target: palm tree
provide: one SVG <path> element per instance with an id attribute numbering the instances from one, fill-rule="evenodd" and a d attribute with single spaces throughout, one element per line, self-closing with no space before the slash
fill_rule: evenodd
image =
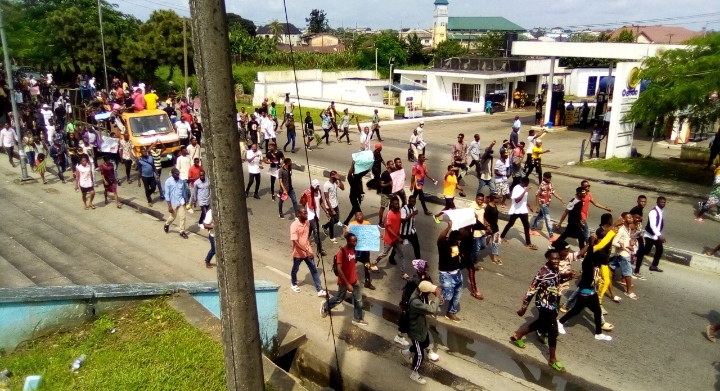
<path id="1" fill-rule="evenodd" d="M 283 24 L 276 19 L 275 19 L 268 25 L 268 29 L 271 34 L 276 41 L 280 40 L 280 36 L 284 33 L 284 28 Z"/>

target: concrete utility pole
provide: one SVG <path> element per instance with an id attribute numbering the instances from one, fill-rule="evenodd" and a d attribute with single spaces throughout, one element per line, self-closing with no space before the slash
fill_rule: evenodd
<path id="1" fill-rule="evenodd" d="M 20 122 L 14 93 L 12 73 L 9 53 L 2 14 L 2 10 L 0 7 L 0 37 L 2 44 L 7 81 L 10 93 L 11 104 L 15 126 L 15 130 L 18 143 L 18 153 L 20 158 L 21 172 L 21 180 L 25 180 L 32 179 L 28 176 L 27 167 L 27 160 L 26 155 L 22 146 L 22 138 L 23 138 L 20 126 Z"/>
<path id="2" fill-rule="evenodd" d="M 184 94 L 187 94 L 188 82 L 188 67 L 187 44 L 187 19 L 183 18 L 183 38 L 184 60 Z"/>
<path id="3" fill-rule="evenodd" d="M 217 247 L 222 331 L 227 387 L 228 391 L 264 390 L 261 344 L 254 286 L 254 277 L 248 217 L 244 187 L 244 179 L 235 108 L 225 4 L 225 0 L 189 0 L 194 44 L 194 61 L 201 98 L 209 178 L 211 183 L 212 210 Z"/>
<path id="4" fill-rule="evenodd" d="M 554 124 L 555 119 L 550 117 L 553 112 L 553 108 L 551 107 L 553 87 L 554 74 L 555 70 L 555 63 L 556 57 L 552 56 L 550 59 L 550 70 L 548 78 L 548 85 L 546 93 L 546 99 L 544 103 L 545 104 L 544 123 L 545 124 L 552 121 Z M 557 126 L 557 123 L 552 125 Z"/>
<path id="5" fill-rule="evenodd" d="M 102 49 L 103 57 L 105 90 L 109 96 L 110 91 L 110 87 L 108 82 L 108 78 L 106 60 L 106 53 L 105 46 L 103 29 L 102 14 L 101 2 L 102 1 L 98 0 L 98 13 L 100 30 Z"/>

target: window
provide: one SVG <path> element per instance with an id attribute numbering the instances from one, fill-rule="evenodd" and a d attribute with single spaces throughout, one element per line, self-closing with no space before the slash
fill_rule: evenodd
<path id="1" fill-rule="evenodd" d="M 467 84 L 453 83 L 452 88 L 452 100 L 455 101 L 469 102 L 480 103 L 480 92 L 481 86 L 479 85 Z"/>
<path id="2" fill-rule="evenodd" d="M 447 26 L 446 25 L 446 23 L 442 22 L 440 23 L 441 27 Z"/>
<path id="3" fill-rule="evenodd" d="M 481 103 L 481 91 L 482 85 L 476 84 L 478 85 L 474 85 L 474 89 L 473 100 L 474 103 Z"/>
<path id="4" fill-rule="evenodd" d="M 454 101 L 458 101 L 459 99 L 460 88 L 460 84 L 458 83 L 453 83 L 452 86 L 452 100 Z"/>

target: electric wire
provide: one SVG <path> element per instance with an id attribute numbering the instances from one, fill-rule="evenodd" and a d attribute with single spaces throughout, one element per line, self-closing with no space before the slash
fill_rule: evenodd
<path id="1" fill-rule="evenodd" d="M 289 43 L 295 88 L 298 99 L 298 109 L 302 117 L 302 109 L 299 91 L 299 87 L 297 75 L 294 46 L 290 38 L 289 27 L 289 19 L 287 9 L 286 0 L 283 0 L 283 4 L 286 22 L 285 31 Z M 319 211 L 318 205 L 316 205 L 317 228 L 315 234 L 315 238 L 318 255 L 322 269 L 322 273 L 325 286 L 325 299 L 328 304 L 330 297 L 328 287 L 327 278 L 323 255 L 322 244 L 320 240 L 320 228 L 319 219 L 317 215 Z M 339 356 L 338 352 L 332 312 L 328 307 L 328 314 L 330 321 L 330 328 L 329 335 L 332 335 L 337 372 L 341 390 L 343 383 L 339 360 Z M 305 159 L 308 170 L 308 177 L 311 183 L 310 192 L 310 197 L 314 197 L 312 187 L 312 175 L 309 169 L 310 164 L 309 160 L 307 136 L 305 134 L 305 125 L 303 120 L 303 133 L 302 138 L 304 146 Z"/>

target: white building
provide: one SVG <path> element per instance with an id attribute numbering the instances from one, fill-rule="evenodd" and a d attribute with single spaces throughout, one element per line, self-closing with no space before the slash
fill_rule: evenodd
<path id="1" fill-rule="evenodd" d="M 609 75 L 609 68 L 566 68 L 566 72 L 570 73 L 566 76 L 565 94 L 574 95 L 578 97 L 593 97 L 601 90 L 601 86 L 606 86 L 606 80 Z M 616 69 L 613 69 L 613 76 L 617 73 Z"/>
<path id="2" fill-rule="evenodd" d="M 436 60 L 434 68 L 422 70 L 397 69 L 393 72 L 400 75 L 400 84 L 425 86 L 421 99 L 414 99 L 422 102 L 421 108 L 425 110 L 443 110 L 461 112 L 483 112 L 487 101 L 492 101 L 496 111 L 501 111 L 510 106 L 513 90 L 520 88 L 528 94 L 528 101 L 533 101 L 540 92 L 542 85 L 547 83 L 547 76 L 550 70 L 550 59 L 539 60 L 466 58 L 454 58 L 445 60 Z M 564 84 L 564 76 L 558 70 L 553 84 Z"/>
<path id="3" fill-rule="evenodd" d="M 302 32 L 296 27 L 290 23 L 281 23 L 282 29 L 278 33 L 279 44 L 291 45 L 296 46 L 302 44 Z M 270 24 L 263 26 L 258 28 L 256 34 L 259 36 L 266 38 L 270 38 L 274 36 L 272 29 Z"/>

